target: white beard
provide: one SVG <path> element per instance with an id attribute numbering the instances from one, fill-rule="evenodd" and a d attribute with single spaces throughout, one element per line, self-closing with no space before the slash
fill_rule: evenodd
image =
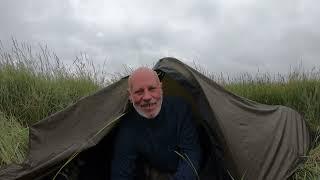
<path id="1" fill-rule="evenodd" d="M 162 105 L 163 98 L 161 95 L 161 98 L 160 98 L 158 103 L 156 104 L 159 104 L 157 108 L 156 109 L 154 114 L 151 114 L 151 116 L 149 116 L 140 109 L 141 108 L 137 106 L 133 103 L 132 103 L 134 108 L 138 114 L 145 118 L 150 119 L 151 119 L 157 116 L 160 112 Z"/>

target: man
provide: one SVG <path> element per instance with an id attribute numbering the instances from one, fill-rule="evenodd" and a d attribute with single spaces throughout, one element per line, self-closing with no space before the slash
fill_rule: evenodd
<path id="1" fill-rule="evenodd" d="M 139 173 L 141 170 L 138 162 L 143 162 L 147 164 L 142 171 L 144 174 L 144 179 L 150 180 L 155 179 L 159 179 L 164 176 L 168 179 L 181 180 L 196 180 L 198 177 L 198 173 L 200 165 L 200 147 L 196 130 L 192 120 L 191 108 L 182 100 L 178 98 L 168 97 L 163 97 L 162 85 L 155 71 L 146 67 L 142 67 L 134 71 L 128 79 L 128 86 L 129 98 L 135 110 L 126 114 L 120 123 L 119 131 L 115 140 L 114 153 L 111 172 L 111 180 L 123 180 L 142 179 Z"/>

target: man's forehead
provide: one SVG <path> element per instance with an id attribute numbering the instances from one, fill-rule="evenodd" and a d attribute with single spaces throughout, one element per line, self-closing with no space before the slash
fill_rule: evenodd
<path id="1" fill-rule="evenodd" d="M 154 70 L 147 68 L 140 68 L 136 70 L 131 74 L 131 77 L 142 76 L 150 76 L 152 77 L 156 76 L 156 72 Z"/>
<path id="2" fill-rule="evenodd" d="M 157 74 L 154 70 L 147 68 L 140 68 L 136 70 L 130 75 L 129 80 L 130 81 L 136 81 L 136 80 L 138 81 L 142 79 L 147 80 L 154 80 L 158 82 L 159 80 Z"/>
<path id="3" fill-rule="evenodd" d="M 141 67 L 134 71 L 133 72 L 130 76 L 128 82 L 129 87 L 135 89 L 142 86 L 150 86 L 148 85 L 158 86 L 160 82 L 159 77 L 158 79 L 157 73 L 153 70 L 149 68 L 143 67 Z"/>
<path id="4" fill-rule="evenodd" d="M 150 74 L 138 74 L 137 76 L 133 76 L 131 80 L 132 85 L 136 86 L 141 85 L 147 86 L 152 85 L 157 85 L 159 82 L 155 76 L 156 75 Z"/>

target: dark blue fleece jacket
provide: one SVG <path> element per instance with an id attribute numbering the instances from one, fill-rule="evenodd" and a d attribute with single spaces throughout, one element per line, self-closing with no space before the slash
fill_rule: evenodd
<path id="1" fill-rule="evenodd" d="M 145 119 L 134 111 L 129 113 L 121 120 L 119 130 L 116 139 L 114 149 L 114 154 L 112 162 L 111 176 L 111 180 L 132 180 L 136 172 L 136 160 L 141 158 L 145 160 L 153 167 L 161 171 L 174 173 L 173 180 L 194 180 L 198 178 L 195 171 L 199 170 L 200 162 L 200 153 L 201 151 L 195 126 L 192 120 L 192 112 L 190 106 L 180 98 L 174 97 L 164 97 L 160 113 L 153 119 Z M 181 157 L 174 151 L 178 152 L 185 157 L 185 160 Z M 194 165 L 195 170 L 192 167 Z"/>

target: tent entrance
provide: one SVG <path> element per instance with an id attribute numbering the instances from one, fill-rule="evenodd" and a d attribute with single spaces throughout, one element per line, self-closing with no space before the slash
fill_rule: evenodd
<path id="1" fill-rule="evenodd" d="M 225 167 L 223 157 L 223 149 L 216 140 L 217 139 L 213 132 L 209 132 L 209 128 L 205 127 L 207 126 L 200 112 L 196 97 L 190 92 L 197 93 L 197 89 L 186 89 L 178 81 L 166 74 L 161 77 L 165 97 L 166 96 L 177 96 L 181 97 L 191 104 L 194 116 L 193 118 L 196 122 L 199 134 L 202 151 L 203 159 L 200 172 L 199 172 L 201 180 L 209 179 L 212 180 L 216 179 L 219 180 L 228 180 L 229 176 L 224 167 Z M 85 180 L 89 179 L 102 180 L 106 180 L 110 175 L 110 164 L 112 159 L 114 138 L 117 131 L 117 126 L 115 126 L 97 145 L 82 152 L 63 169 L 56 179 L 57 180 L 64 180 L 67 176 L 69 180 Z M 42 179 L 43 180 L 51 179 L 57 173 L 55 172 Z M 132 107 L 128 102 L 127 109 Z M 188 85 L 189 88 L 194 86 Z M 185 84 L 188 81 L 184 81 Z M 205 106 L 200 108 L 206 108 Z"/>

